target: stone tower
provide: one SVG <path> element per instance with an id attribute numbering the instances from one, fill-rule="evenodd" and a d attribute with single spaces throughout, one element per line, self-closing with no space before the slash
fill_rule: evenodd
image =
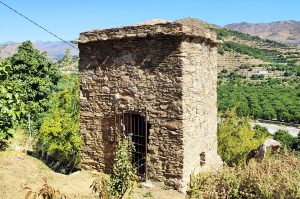
<path id="1" fill-rule="evenodd" d="M 191 174 L 207 170 L 217 169 L 220 165 L 221 161 L 217 153 L 217 108 L 216 104 L 217 98 L 216 90 L 217 78 L 217 53 L 215 35 L 207 29 L 177 22 L 169 22 L 160 24 L 132 26 L 102 30 L 97 30 L 81 33 L 79 42 L 80 56 L 79 67 L 80 77 L 81 133 L 84 141 L 82 163 L 84 169 L 95 169 L 105 172 L 111 172 L 118 134 L 123 134 L 134 142 L 133 162 L 137 168 L 137 172 L 141 177 L 156 181 L 162 182 L 179 190 L 186 190 Z"/>

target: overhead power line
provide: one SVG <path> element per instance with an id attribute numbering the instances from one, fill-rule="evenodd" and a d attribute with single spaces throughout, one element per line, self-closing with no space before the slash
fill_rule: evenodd
<path id="1" fill-rule="evenodd" d="M 34 21 L 24 15 L 11 7 L 5 3 L 0 0 L 0 3 L 9 9 L 14 12 L 28 21 L 32 23 L 41 29 L 45 31 L 53 36 L 58 39 L 62 41 L 71 47 L 77 50 L 78 52 L 78 49 L 73 45 L 69 42 L 63 39 L 57 35 L 48 30 Z"/>

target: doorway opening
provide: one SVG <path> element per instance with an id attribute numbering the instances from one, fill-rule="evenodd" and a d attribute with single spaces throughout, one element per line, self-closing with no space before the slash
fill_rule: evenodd
<path id="1" fill-rule="evenodd" d="M 132 141 L 134 148 L 132 152 L 132 163 L 136 169 L 137 173 L 137 174 L 141 180 L 145 180 L 147 178 L 146 173 L 147 175 L 147 164 L 146 164 L 148 136 L 149 125 L 147 123 L 146 118 L 141 115 L 141 114 L 133 112 L 125 112 L 127 113 L 123 113 L 123 117 L 122 118 L 124 127 L 125 135 L 129 137 Z"/>

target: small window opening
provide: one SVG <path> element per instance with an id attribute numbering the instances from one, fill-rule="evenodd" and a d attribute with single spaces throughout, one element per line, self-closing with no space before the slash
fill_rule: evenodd
<path id="1" fill-rule="evenodd" d="M 205 154 L 205 152 L 202 152 L 200 155 L 200 166 L 204 166 L 205 164 L 206 159 Z"/>

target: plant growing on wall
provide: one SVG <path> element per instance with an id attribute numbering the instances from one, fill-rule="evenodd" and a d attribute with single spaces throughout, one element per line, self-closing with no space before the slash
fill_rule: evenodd
<path id="1" fill-rule="evenodd" d="M 136 174 L 134 166 L 132 164 L 132 155 L 133 145 L 131 141 L 124 138 L 119 140 L 117 147 L 117 151 L 114 160 L 113 168 L 113 172 L 111 176 L 102 174 L 95 180 L 91 186 L 94 192 L 99 192 L 99 199 L 118 199 L 123 197 L 125 193 L 129 193 L 134 186 L 136 182 Z"/>

